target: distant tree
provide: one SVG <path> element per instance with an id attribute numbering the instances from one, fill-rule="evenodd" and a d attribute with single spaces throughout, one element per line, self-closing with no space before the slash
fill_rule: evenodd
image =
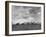
<path id="1" fill-rule="evenodd" d="M 20 24 L 23 25 L 24 25 L 24 23 Z"/>
<path id="2" fill-rule="evenodd" d="M 19 23 L 15 24 L 18 25 L 19 25 Z"/>

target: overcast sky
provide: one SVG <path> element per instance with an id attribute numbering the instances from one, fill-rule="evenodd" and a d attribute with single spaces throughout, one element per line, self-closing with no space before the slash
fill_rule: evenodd
<path id="1" fill-rule="evenodd" d="M 13 24 L 20 23 L 20 24 L 26 22 L 33 22 L 40 23 L 41 21 L 41 7 L 37 7 L 25 6 L 12 6 L 12 22 Z"/>

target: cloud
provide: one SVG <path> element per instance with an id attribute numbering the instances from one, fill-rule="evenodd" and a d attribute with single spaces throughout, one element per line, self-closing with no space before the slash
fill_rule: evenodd
<path id="1" fill-rule="evenodd" d="M 40 21 L 41 19 L 40 7 L 30 7 L 26 6 L 28 7 L 20 6 L 12 6 L 12 22 L 13 24 L 20 23 L 20 24 L 26 22 L 37 22 L 35 23 L 42 22 Z"/>

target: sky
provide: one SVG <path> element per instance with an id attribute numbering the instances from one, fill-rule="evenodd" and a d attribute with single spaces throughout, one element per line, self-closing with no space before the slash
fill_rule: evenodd
<path id="1" fill-rule="evenodd" d="M 12 9 L 12 23 L 14 24 L 18 23 L 22 24 L 20 23 L 25 23 L 29 22 L 29 23 L 33 22 L 37 23 L 41 23 L 41 7 L 37 7 L 29 6 L 14 6 L 13 4 Z"/>

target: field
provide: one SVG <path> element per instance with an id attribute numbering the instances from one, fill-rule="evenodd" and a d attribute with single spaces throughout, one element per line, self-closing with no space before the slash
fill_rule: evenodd
<path id="1" fill-rule="evenodd" d="M 22 30 L 20 31 L 25 30 L 37 30 L 41 29 L 41 24 L 33 23 L 29 23 L 23 24 L 25 23 L 20 24 L 18 23 L 13 25 L 12 26 L 12 31 L 17 31 Z"/>

